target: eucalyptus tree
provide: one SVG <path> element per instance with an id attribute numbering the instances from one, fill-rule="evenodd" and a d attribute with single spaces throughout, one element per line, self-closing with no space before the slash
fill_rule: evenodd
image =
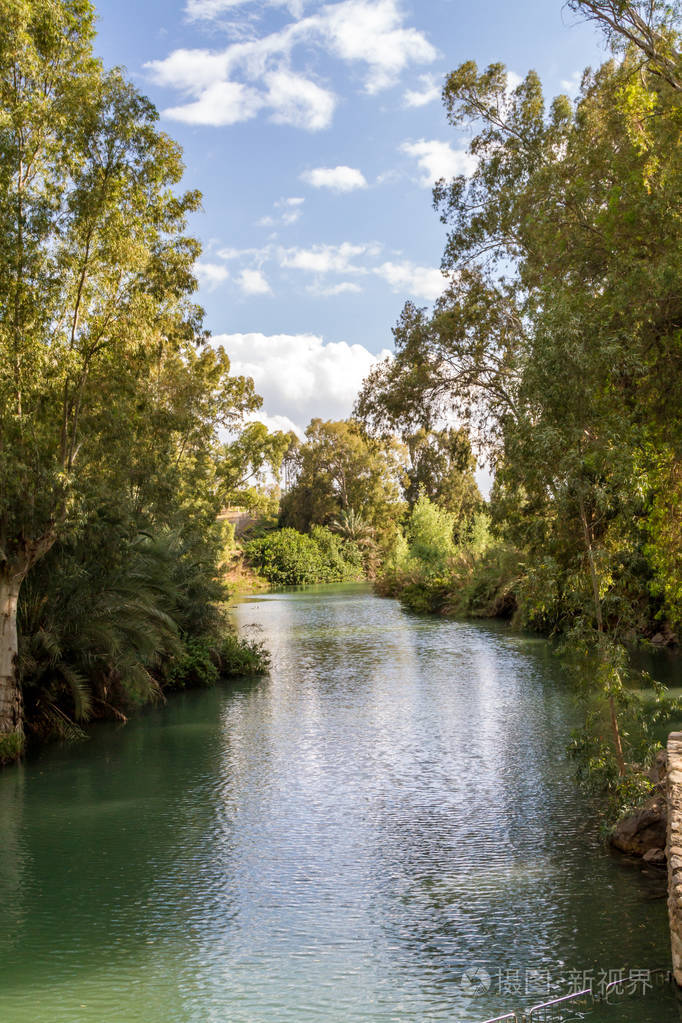
<path id="1" fill-rule="evenodd" d="M 682 8 L 678 0 L 586 0 L 568 0 L 569 9 L 584 15 L 601 26 L 614 49 L 633 47 L 640 51 L 650 73 L 657 75 L 675 90 L 682 91 L 682 54 L 679 47 L 679 19 Z"/>
<path id="2" fill-rule="evenodd" d="M 394 439 L 379 439 L 369 436 L 357 420 L 325 421 L 318 418 L 312 420 L 306 431 L 306 441 L 295 450 L 295 480 L 281 501 L 280 524 L 305 531 L 315 524 L 327 525 L 351 509 L 379 534 L 399 517 L 402 508 L 401 493 L 406 460 L 404 447 Z"/>
<path id="3" fill-rule="evenodd" d="M 481 72 L 472 61 L 459 66 L 447 79 L 442 97 L 451 126 L 472 130 L 473 175 L 436 183 L 433 200 L 449 233 L 442 266 L 450 282 L 430 315 L 408 304 L 395 331 L 396 358 L 376 368 L 359 398 L 358 413 L 376 426 L 428 425 L 450 410 L 471 421 L 477 441 L 488 446 L 504 500 L 504 527 L 518 544 L 536 556 L 549 553 L 559 566 L 568 622 L 581 625 L 600 661 L 598 675 L 607 698 L 619 771 L 625 770 L 617 713 L 622 687 L 622 656 L 616 640 L 627 629 L 641 592 L 650 586 L 651 569 L 671 562 L 662 552 L 645 562 L 646 521 L 652 506 L 659 511 L 657 537 L 679 535 L 679 506 L 663 499 L 666 478 L 678 483 L 682 448 L 682 357 L 680 347 L 682 258 L 680 96 L 663 60 L 643 62 L 640 48 L 631 45 L 620 62 L 610 61 L 584 76 L 576 102 L 560 95 L 547 105 L 538 76 L 532 71 L 514 88 L 504 67 L 498 63 Z M 680 29 L 669 8 L 652 4 L 653 23 L 669 54 L 675 52 Z M 619 17 L 638 4 L 579 4 L 619 10 Z"/>
<path id="4" fill-rule="evenodd" d="M 163 504 L 163 489 L 182 484 L 189 493 L 192 471 L 205 478 L 213 472 L 205 466 L 218 425 L 232 421 L 256 402 L 250 381 L 230 379 L 228 358 L 210 348 L 201 326 L 201 310 L 191 302 L 198 244 L 184 234 L 187 215 L 199 207 L 199 193 L 176 191 L 184 171 L 179 147 L 156 126 L 157 112 L 116 70 L 106 72 L 92 53 L 94 12 L 88 0 L 0 0 L 0 757 L 17 755 L 23 744 L 22 700 L 16 672 L 18 598 L 26 576 L 62 535 L 76 533 L 93 508 L 130 492 L 142 504 Z"/>

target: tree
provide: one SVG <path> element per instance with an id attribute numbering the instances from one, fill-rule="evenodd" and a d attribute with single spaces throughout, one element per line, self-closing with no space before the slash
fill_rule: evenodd
<path id="1" fill-rule="evenodd" d="M 251 382 L 230 378 L 227 356 L 210 348 L 201 326 L 201 310 L 191 303 L 198 244 L 184 234 L 186 216 L 200 205 L 198 192 L 176 193 L 183 169 L 179 147 L 157 128 L 154 106 L 127 83 L 119 71 L 105 72 L 92 53 L 94 13 L 88 0 L 0 0 L 0 401 L 0 759 L 17 755 L 23 744 L 22 699 L 17 677 L 17 606 L 23 581 L 61 536 L 77 533 L 94 509 L 115 495 L 118 482 L 140 511 L 164 504 L 164 488 L 188 484 L 193 471 L 204 479 L 212 474 L 209 451 L 219 425 L 228 425 L 257 403 Z"/>
<path id="2" fill-rule="evenodd" d="M 455 516 L 456 530 L 463 531 L 481 506 L 482 500 L 474 475 L 476 465 L 467 431 L 461 427 L 429 431 L 423 428 L 405 438 L 410 458 L 407 476 L 409 482 L 405 492 L 409 506 L 413 508 L 419 497 L 423 495 Z"/>
<path id="3" fill-rule="evenodd" d="M 224 445 L 220 454 L 220 473 L 226 489 L 226 499 L 229 504 L 257 507 L 262 504 L 265 486 L 272 486 L 279 475 L 287 455 L 298 446 L 298 439 L 294 433 L 280 431 L 270 432 L 263 423 L 256 421 L 245 424 L 231 441 Z"/>
<path id="4" fill-rule="evenodd" d="M 306 532 L 313 524 L 327 525 L 351 509 L 376 531 L 381 531 L 399 514 L 401 502 L 400 490 L 404 469 L 404 451 L 395 439 L 381 440 L 368 436 L 359 422 L 351 419 L 336 422 L 313 419 L 306 431 L 306 441 L 297 451 L 296 480 L 281 501 L 280 523 Z"/>
<path id="5" fill-rule="evenodd" d="M 630 2 L 626 0 L 568 0 L 568 5 L 571 10 L 581 13 L 601 26 L 614 49 L 634 46 L 644 55 L 648 72 L 657 75 L 675 90 L 682 91 L 682 55 L 678 47 L 679 35 L 677 28 L 681 10 L 679 0 L 645 0 L 641 2 Z"/>
<path id="6" fill-rule="evenodd" d="M 679 97 L 664 60 L 642 62 L 640 49 L 629 48 L 621 60 L 585 73 L 576 103 L 560 95 L 547 108 L 538 77 L 533 72 L 511 89 L 505 67 L 496 63 L 481 73 L 472 61 L 462 65 L 447 78 L 443 98 L 450 124 L 472 126 L 475 173 L 436 184 L 433 199 L 449 232 L 442 264 L 450 283 L 430 316 L 408 304 L 396 329 L 396 358 L 376 368 L 365 387 L 357 409 L 377 425 L 410 429 L 431 425 L 448 411 L 471 423 L 497 469 L 498 525 L 523 550 L 556 566 L 554 583 L 564 625 L 578 628 L 598 663 L 597 677 L 609 704 L 614 751 L 621 774 L 625 766 L 617 712 L 622 690 L 622 638 L 651 586 L 651 573 L 672 559 L 644 557 L 645 519 L 653 503 L 665 520 L 668 510 L 655 491 L 682 457 L 681 259 L 679 197 L 682 190 Z M 657 38 L 671 48 L 679 34 L 670 9 L 648 4 Z M 579 4 L 580 8 L 618 8 L 619 24 L 639 5 Z M 654 537 L 677 535 L 657 519 Z"/>

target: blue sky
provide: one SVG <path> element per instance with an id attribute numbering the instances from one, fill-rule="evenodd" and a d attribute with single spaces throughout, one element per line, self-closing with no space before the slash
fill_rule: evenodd
<path id="1" fill-rule="evenodd" d="M 187 186 L 203 191 L 203 209 L 190 226 L 205 248 L 197 269 L 207 326 L 225 345 L 236 371 L 252 374 L 264 399 L 265 420 L 275 426 L 303 428 L 314 414 L 332 419 L 349 414 L 360 382 L 380 352 L 391 348 L 391 328 L 407 298 L 428 306 L 441 289 L 440 260 L 446 232 L 431 207 L 431 181 L 470 169 L 465 134 L 448 127 L 438 94 L 445 74 L 465 60 L 504 63 L 514 76 L 536 69 L 549 95 L 573 90 L 581 69 L 605 59 L 598 34 L 562 8 L 562 0 L 480 0 L 476 4 L 447 0 L 100 0 L 97 48 L 107 65 L 121 65 L 161 111 L 161 125 L 184 146 Z"/>

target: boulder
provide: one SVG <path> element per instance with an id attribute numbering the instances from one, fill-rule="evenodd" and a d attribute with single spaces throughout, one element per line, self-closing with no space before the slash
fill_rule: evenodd
<path id="1" fill-rule="evenodd" d="M 659 793 L 653 796 L 640 808 L 634 813 L 621 819 L 615 824 L 610 837 L 611 844 L 622 852 L 638 856 L 643 856 L 651 851 L 664 850 L 666 843 L 667 817 L 667 803 L 664 795 Z"/>
<path id="2" fill-rule="evenodd" d="M 650 780 L 655 784 L 659 785 L 665 781 L 667 770 L 667 750 L 660 750 L 657 754 L 653 764 L 647 773 Z"/>

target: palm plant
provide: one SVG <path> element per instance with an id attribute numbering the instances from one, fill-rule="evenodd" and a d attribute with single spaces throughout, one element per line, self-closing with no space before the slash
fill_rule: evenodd
<path id="1" fill-rule="evenodd" d="M 102 544 L 57 547 L 25 590 L 20 607 L 20 673 L 32 730 L 41 734 L 52 733 L 69 738 L 83 733 L 79 725 L 93 715 L 126 717 L 119 707 L 160 698 L 161 690 L 154 671 L 162 661 L 178 654 L 181 646 L 175 617 L 178 603 L 177 585 L 173 577 L 177 556 L 175 539 L 169 536 L 154 539 L 141 534 L 130 540 L 118 536 L 114 546 L 109 538 Z"/>
<path id="2" fill-rule="evenodd" d="M 366 546 L 371 545 L 372 541 L 374 530 L 354 508 L 348 508 L 341 511 L 337 519 L 332 521 L 331 528 L 346 539 L 354 542 L 359 545 Z"/>

